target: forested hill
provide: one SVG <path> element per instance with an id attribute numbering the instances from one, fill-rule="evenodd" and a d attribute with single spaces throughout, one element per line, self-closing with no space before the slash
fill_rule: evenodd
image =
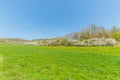
<path id="1" fill-rule="evenodd" d="M 89 25 L 91 26 L 84 27 L 83 30 L 82 28 L 80 32 L 74 32 L 69 34 L 62 37 L 60 37 L 49 39 L 39 39 L 31 40 L 27 40 L 16 38 L 15 39 L 11 38 L 0 38 L 0 43 L 4 43 L 17 44 L 34 45 L 47 46 L 112 46 L 116 44 L 116 41 L 118 41 L 119 43 L 120 39 L 120 28 L 119 28 L 115 26 L 114 25 L 111 29 L 107 29 L 104 27 L 93 25 Z"/>

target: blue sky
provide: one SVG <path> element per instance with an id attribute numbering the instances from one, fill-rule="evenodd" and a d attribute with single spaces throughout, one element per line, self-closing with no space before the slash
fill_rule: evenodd
<path id="1" fill-rule="evenodd" d="M 119 27 L 120 25 L 120 0 L 0 0 L 0 37 L 7 38 L 16 38 L 33 39 L 46 38 L 50 38 L 60 36 L 62 36 L 68 33 L 79 31 L 80 31 L 81 28 L 92 24 L 95 24 L 99 26 L 103 26 L 107 28 L 109 28 L 115 25 Z"/>

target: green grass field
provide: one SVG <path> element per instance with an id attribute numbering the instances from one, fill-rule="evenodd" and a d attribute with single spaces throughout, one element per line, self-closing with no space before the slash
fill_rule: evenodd
<path id="1" fill-rule="evenodd" d="M 0 44 L 0 80 L 120 80 L 120 47 L 48 47 L 32 46 L 14 45 Z"/>

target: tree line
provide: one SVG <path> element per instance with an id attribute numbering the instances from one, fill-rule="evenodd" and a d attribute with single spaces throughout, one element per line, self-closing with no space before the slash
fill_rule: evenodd
<path id="1" fill-rule="evenodd" d="M 110 29 L 106 29 L 105 27 L 101 26 L 97 26 L 94 24 L 91 25 L 84 28 L 82 28 L 80 32 L 74 33 L 74 36 L 72 36 L 72 39 L 77 40 L 84 40 L 94 38 L 112 38 L 117 40 L 120 41 L 120 28 L 115 26 L 114 26 Z"/>

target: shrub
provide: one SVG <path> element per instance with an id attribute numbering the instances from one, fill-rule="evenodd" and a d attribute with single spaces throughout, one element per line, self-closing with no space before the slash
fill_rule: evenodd
<path id="1" fill-rule="evenodd" d="M 115 39 L 113 39 L 107 38 L 109 39 L 101 38 L 93 38 L 89 39 L 81 41 L 77 41 L 73 44 L 76 46 L 111 46 L 115 45 L 116 42 Z"/>
<path id="2" fill-rule="evenodd" d="M 114 38 L 119 41 L 120 41 L 120 31 L 116 32 L 113 34 L 113 38 Z"/>

